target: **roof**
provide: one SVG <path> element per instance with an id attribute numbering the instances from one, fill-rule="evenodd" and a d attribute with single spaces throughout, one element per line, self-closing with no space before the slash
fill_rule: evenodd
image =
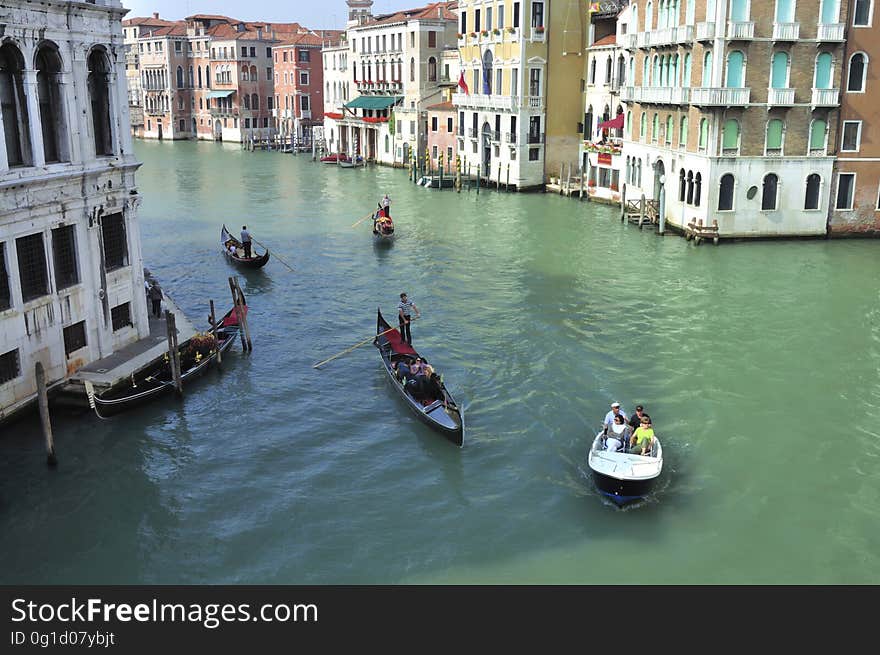
<path id="1" fill-rule="evenodd" d="M 616 45 L 617 41 L 616 34 L 610 34 L 594 42 L 590 47 L 604 46 L 611 45 Z"/>
<path id="2" fill-rule="evenodd" d="M 152 38 L 166 36 L 187 36 L 187 29 L 185 23 L 181 23 L 152 30 L 148 35 L 144 35 L 145 38 Z"/>
<path id="3" fill-rule="evenodd" d="M 127 27 L 136 26 L 167 26 L 175 23 L 175 21 L 171 21 L 152 16 L 148 17 L 133 17 L 122 21 L 123 26 Z"/>
<path id="4" fill-rule="evenodd" d="M 280 43 L 272 47 L 289 47 L 293 46 L 310 47 L 322 47 L 324 44 L 324 40 L 316 34 L 312 33 L 307 33 L 284 39 L 282 39 Z"/>
<path id="5" fill-rule="evenodd" d="M 385 109 L 402 99 L 403 96 L 359 96 L 352 101 L 344 105 L 347 109 L 359 109 L 380 110 Z"/>
<path id="6" fill-rule="evenodd" d="M 412 9 L 398 11 L 391 14 L 387 14 L 375 16 L 373 20 L 362 25 L 352 28 L 353 29 L 374 27 L 380 25 L 404 22 L 408 20 L 426 20 L 431 19 L 440 20 L 457 21 L 458 17 L 454 10 L 457 6 L 457 2 L 453 1 L 435 2 L 423 7 Z"/>
<path id="7" fill-rule="evenodd" d="M 451 101 L 447 101 L 439 103 L 427 107 L 427 110 L 436 111 L 454 111 L 455 107 Z"/>

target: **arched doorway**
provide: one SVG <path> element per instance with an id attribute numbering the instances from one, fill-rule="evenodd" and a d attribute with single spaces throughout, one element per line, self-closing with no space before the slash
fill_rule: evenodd
<path id="1" fill-rule="evenodd" d="M 192 121 L 192 132 L 193 138 L 197 138 L 197 123 L 196 118 L 192 118 L 191 123 Z"/>
<path id="2" fill-rule="evenodd" d="M 221 124 L 219 120 L 215 120 L 213 127 L 213 133 L 215 141 L 222 141 L 222 128 Z"/>
<path id="3" fill-rule="evenodd" d="M 487 120 L 483 126 L 481 132 L 481 139 L 483 147 L 482 154 L 482 161 L 483 177 L 488 179 L 491 168 L 491 142 L 492 130 L 490 125 Z"/>
<path id="4" fill-rule="evenodd" d="M 157 124 L 158 134 L 158 139 L 161 140 L 163 139 L 163 126 L 162 122 L 158 122 Z"/>
<path id="5" fill-rule="evenodd" d="M 665 168 L 662 159 L 658 159 L 654 166 L 654 182 L 653 199 L 658 200 L 660 197 L 660 192 L 663 185 L 663 180 L 665 180 Z"/>

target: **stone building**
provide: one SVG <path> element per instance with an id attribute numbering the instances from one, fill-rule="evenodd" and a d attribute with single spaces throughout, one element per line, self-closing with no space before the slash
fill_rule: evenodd
<path id="1" fill-rule="evenodd" d="M 333 152 L 340 151 L 390 165 L 407 166 L 413 156 L 423 158 L 427 145 L 427 107 L 442 100 L 442 90 L 450 85 L 450 80 L 444 80 L 441 64 L 444 51 L 455 43 L 455 2 L 437 2 L 415 9 L 374 16 L 369 12 L 371 0 L 348 0 L 350 18 L 346 36 L 348 54 L 345 87 L 358 94 L 344 104 L 339 116 L 325 114 L 325 133 L 328 138 L 328 149 Z"/>
<path id="2" fill-rule="evenodd" d="M 274 88 L 275 92 L 274 114 L 278 131 L 284 137 L 293 136 L 299 144 L 311 145 L 312 128 L 316 125 L 322 125 L 324 113 L 322 49 L 323 39 L 316 34 L 303 34 L 284 41 L 273 47 Z"/>
<path id="3" fill-rule="evenodd" d="M 432 170 L 436 172 L 442 167 L 444 173 L 454 174 L 456 170 L 457 146 L 457 138 L 458 130 L 456 109 L 450 99 L 427 107 L 427 116 L 428 124 L 427 141 L 428 155 Z"/>
<path id="4" fill-rule="evenodd" d="M 35 363 L 41 363 L 51 384 L 63 381 L 81 367 L 149 334 L 137 209 L 139 197 L 135 183 L 136 162 L 132 153 L 125 72 L 125 53 L 121 20 L 125 12 L 119 0 L 95 0 L 89 3 L 36 3 L 23 0 L 5 0 L 0 52 L 0 324 L 0 417 L 6 416 L 35 396 Z"/>
<path id="5" fill-rule="evenodd" d="M 880 91 L 878 84 L 877 63 L 880 59 L 880 28 L 875 30 L 873 24 L 873 0 L 851 0 L 846 18 L 847 30 L 846 52 L 842 62 L 843 79 L 840 115 L 840 134 L 837 150 L 836 173 L 831 198 L 828 227 L 830 235 L 880 235 L 880 131 L 873 130 L 875 126 L 880 130 L 880 106 L 872 94 Z"/>
<path id="6" fill-rule="evenodd" d="M 660 213 L 671 227 L 680 229 L 692 221 L 717 222 L 722 237 L 825 235 L 835 146 L 837 142 L 839 94 L 843 55 L 844 25 L 839 0 L 783 0 L 762 4 L 741 0 L 641 0 L 630 5 L 630 24 L 637 27 L 627 35 L 632 83 L 623 89 L 622 98 L 631 105 L 626 114 L 624 145 L 626 199 L 638 199 L 642 194 L 658 203 Z"/>
<path id="7" fill-rule="evenodd" d="M 510 180 L 510 186 L 522 189 L 543 187 L 547 177 L 568 164 L 577 165 L 582 142 L 577 126 L 582 119 L 583 91 L 577 82 L 583 78 L 586 8 L 577 0 L 506 0 L 490 3 L 479 0 L 461 0 L 458 4 L 458 42 L 466 87 L 452 97 L 459 112 L 459 151 L 465 171 L 477 172 L 493 182 Z"/>
<path id="8" fill-rule="evenodd" d="M 142 136 L 145 124 L 143 94 L 140 71 L 140 54 L 138 44 L 138 39 L 158 28 L 172 26 L 174 22 L 161 19 L 158 13 L 153 13 L 152 17 L 141 17 L 123 21 L 123 32 L 125 47 L 125 65 L 128 94 L 128 102 L 132 133 L 136 136 Z"/>

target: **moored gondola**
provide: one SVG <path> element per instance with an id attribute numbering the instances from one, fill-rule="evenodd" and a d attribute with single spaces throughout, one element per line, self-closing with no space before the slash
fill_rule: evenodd
<path id="1" fill-rule="evenodd" d="M 425 359 L 401 338 L 399 331 L 388 324 L 378 309 L 377 320 L 377 336 L 373 342 L 379 351 L 383 366 L 393 386 L 413 412 L 425 423 L 440 432 L 449 440 L 458 446 L 462 446 L 464 425 L 463 413 L 441 380 L 436 380 L 434 385 L 421 385 L 400 380 L 393 368 L 402 362 L 411 363 L 419 356 L 427 363 Z"/>
<path id="2" fill-rule="evenodd" d="M 243 247 L 240 241 L 234 237 L 228 232 L 227 228 L 223 225 L 221 231 L 221 247 L 226 257 L 237 265 L 247 268 L 251 268 L 255 269 L 262 268 L 269 261 L 270 255 L 268 249 L 261 255 L 254 254 L 251 258 L 244 257 Z M 234 246 L 235 251 L 234 253 L 229 250 L 230 245 Z"/>
<path id="3" fill-rule="evenodd" d="M 174 389 L 174 380 L 167 352 L 164 357 L 132 376 L 128 382 L 95 395 L 90 398 L 99 417 L 106 418 L 141 405 L 161 396 L 171 393 Z M 217 359 L 217 351 L 226 352 L 239 334 L 240 329 L 234 307 L 220 321 L 217 328 L 217 340 L 215 341 L 212 334 L 197 335 L 179 344 L 181 371 L 181 378 L 184 383 L 201 374 Z"/>

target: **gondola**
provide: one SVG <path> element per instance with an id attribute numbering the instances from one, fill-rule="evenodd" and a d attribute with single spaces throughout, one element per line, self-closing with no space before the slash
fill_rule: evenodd
<path id="1" fill-rule="evenodd" d="M 381 221 L 377 223 L 374 219 L 374 231 L 373 229 L 374 241 L 378 244 L 390 244 L 394 239 L 395 227 L 389 216 L 388 221 Z"/>
<path id="2" fill-rule="evenodd" d="M 346 162 L 350 160 L 347 155 L 343 153 L 335 153 L 320 158 L 320 162 L 327 164 L 336 164 L 340 162 Z"/>
<path id="3" fill-rule="evenodd" d="M 170 363 L 167 352 L 164 357 L 133 376 L 128 382 L 101 393 L 92 395 L 90 401 L 99 417 L 106 418 L 141 405 L 174 390 L 174 382 Z M 184 383 L 204 372 L 217 358 L 217 351 L 226 352 L 239 334 L 240 329 L 234 308 L 221 319 L 217 329 L 217 343 L 204 353 L 193 345 L 193 339 L 188 339 L 179 345 L 181 369 L 181 378 Z"/>
<path id="4" fill-rule="evenodd" d="M 619 506 L 640 500 L 650 493 L 662 470 L 663 456 L 661 442 L 655 434 L 650 455 L 644 455 L 607 450 L 604 432 L 600 432 L 593 441 L 588 456 L 588 465 L 592 472 L 593 480 L 599 492 Z"/>
<path id="5" fill-rule="evenodd" d="M 221 231 L 221 247 L 226 257 L 237 265 L 245 268 L 258 269 L 263 267 L 269 261 L 270 255 L 268 249 L 261 255 L 257 255 L 247 258 L 243 256 L 243 247 L 240 241 L 231 235 L 223 224 Z M 230 243 L 235 246 L 236 254 L 232 254 L 228 248 Z"/>
<path id="6" fill-rule="evenodd" d="M 378 309 L 377 320 L 377 335 L 373 342 L 379 351 L 384 368 L 393 386 L 413 412 L 425 423 L 440 432 L 450 441 L 460 447 L 463 443 L 464 420 L 462 412 L 452 396 L 441 381 L 439 385 L 439 393 L 425 396 L 412 391 L 412 385 L 405 385 L 398 378 L 391 364 L 403 361 L 412 361 L 419 356 L 425 361 L 410 345 L 403 341 L 399 331 L 388 324 Z"/>

